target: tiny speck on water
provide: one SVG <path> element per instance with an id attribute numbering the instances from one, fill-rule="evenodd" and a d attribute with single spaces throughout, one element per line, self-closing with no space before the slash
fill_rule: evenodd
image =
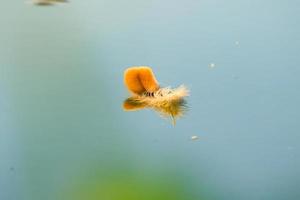
<path id="1" fill-rule="evenodd" d="M 236 41 L 235 44 L 236 45 L 238 46 L 240 44 L 239 41 Z"/>
<path id="2" fill-rule="evenodd" d="M 210 63 L 209 66 L 211 68 L 215 68 L 216 64 L 215 66 L 215 63 Z"/>
<path id="3" fill-rule="evenodd" d="M 193 136 L 191 136 L 191 140 L 194 141 L 199 139 L 199 137 L 195 135 Z"/>
<path id="4" fill-rule="evenodd" d="M 66 3 L 69 1 L 65 0 L 32 0 L 31 3 L 38 6 L 49 6 L 54 5 L 60 3 Z M 28 3 L 30 3 L 29 1 Z"/>

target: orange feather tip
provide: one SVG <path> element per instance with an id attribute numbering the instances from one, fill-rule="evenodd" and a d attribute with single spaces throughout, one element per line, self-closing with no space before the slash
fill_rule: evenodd
<path id="1" fill-rule="evenodd" d="M 159 86 L 154 74 L 151 68 L 146 66 L 141 66 L 137 67 L 131 67 L 125 70 L 124 75 L 124 82 L 129 91 L 135 94 L 139 94 L 139 95 L 145 92 L 153 92 L 159 89 Z"/>
<path id="2" fill-rule="evenodd" d="M 153 92 L 159 89 L 158 81 L 157 81 L 153 72 L 151 68 L 149 67 L 140 67 L 139 70 L 139 77 L 142 84 L 147 92 Z"/>

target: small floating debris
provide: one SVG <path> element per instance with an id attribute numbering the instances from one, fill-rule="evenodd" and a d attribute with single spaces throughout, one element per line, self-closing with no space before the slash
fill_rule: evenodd
<path id="1" fill-rule="evenodd" d="M 185 99 L 189 94 L 188 89 L 183 85 L 176 88 L 162 87 L 159 85 L 151 68 L 146 66 L 139 66 L 135 67 L 131 67 L 125 70 L 124 75 L 124 83 L 132 95 L 124 101 L 123 105 L 124 111 L 133 111 L 148 108 L 152 109 L 156 111 L 162 116 L 169 117 L 175 126 L 176 118 L 183 116 L 187 110 L 187 103 Z"/>
<path id="2" fill-rule="evenodd" d="M 216 67 L 215 63 L 210 63 L 209 66 L 211 68 L 215 68 Z"/>
<path id="3" fill-rule="evenodd" d="M 59 3 L 66 3 L 69 1 L 67 0 L 32 0 L 31 3 L 35 5 L 42 6 L 46 6 L 53 5 Z"/>
<path id="4" fill-rule="evenodd" d="M 194 141 L 198 140 L 200 138 L 198 136 L 194 135 L 195 136 L 191 136 L 191 140 Z"/>
<path id="5" fill-rule="evenodd" d="M 235 41 L 235 45 L 238 46 L 239 46 L 240 42 L 239 44 L 239 41 Z"/>

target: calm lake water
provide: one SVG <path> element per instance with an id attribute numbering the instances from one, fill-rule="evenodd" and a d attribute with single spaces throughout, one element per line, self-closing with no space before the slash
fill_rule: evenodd
<path id="1" fill-rule="evenodd" d="M 0 11 L 0 119 L 0 200 L 195 200 L 300 200 L 300 105 L 300 53 L 300 2 L 295 0 L 279 1 L 198 0 L 174 1 L 70 0 L 69 3 L 52 6 L 35 6 L 22 1 L 2 1 Z M 121 104 L 129 94 L 123 83 L 123 70 L 134 65 L 147 65 L 152 67 L 161 85 L 174 87 L 184 84 L 192 91 L 188 99 L 189 111 L 175 126 L 152 111 L 124 112 Z M 192 140 L 191 136 L 198 136 L 198 140 Z"/>

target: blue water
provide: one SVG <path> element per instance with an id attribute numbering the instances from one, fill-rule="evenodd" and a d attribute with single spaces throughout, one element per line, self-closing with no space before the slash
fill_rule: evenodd
<path id="1" fill-rule="evenodd" d="M 112 174 L 130 171 L 137 176 L 144 173 L 158 175 L 171 171 L 189 191 L 185 199 L 252 200 L 300 200 L 300 124 L 300 66 L 300 26 L 300 2 L 292 0 L 282 1 L 243 1 L 189 0 L 177 2 L 171 1 L 125 1 L 117 0 L 107 1 L 93 0 L 87 1 L 71 0 L 68 4 L 49 7 L 39 7 L 18 1 L 6 1 L 1 3 L 0 22 L 0 190 L 0 200 L 17 200 L 64 199 L 81 185 L 89 185 L 89 177 L 99 176 L 99 180 L 104 179 L 102 174 Z M 152 111 L 123 112 L 122 101 L 129 95 L 123 83 L 123 70 L 134 65 L 147 65 L 152 67 L 161 85 L 175 87 L 184 83 L 191 91 L 188 114 L 179 120 L 175 127 Z M 192 135 L 197 135 L 200 140 L 190 141 Z"/>

